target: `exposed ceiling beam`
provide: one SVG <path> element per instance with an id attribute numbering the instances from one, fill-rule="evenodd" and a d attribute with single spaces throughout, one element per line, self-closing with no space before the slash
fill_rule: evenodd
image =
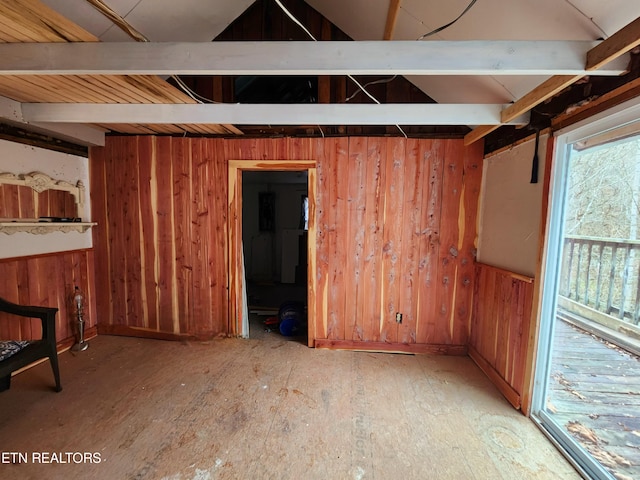
<path id="1" fill-rule="evenodd" d="M 21 107 L 25 119 L 32 122 L 96 123 L 100 124 L 123 123 L 146 124 L 221 124 L 250 125 L 455 125 L 497 124 L 501 123 L 500 115 L 503 105 L 467 104 L 270 104 L 64 104 L 24 103 Z M 512 124 L 527 124 L 528 115 L 513 120 Z"/>
<path id="2" fill-rule="evenodd" d="M 630 23 L 603 42 L 589 51 L 587 55 L 587 62 L 586 64 L 587 70 L 593 70 L 601 68 L 604 65 L 640 45 L 640 17 Z"/>
<path id="3" fill-rule="evenodd" d="M 32 122 L 25 120 L 22 108 L 22 104 L 6 97 L 0 97 L 0 121 L 7 124 L 21 127 L 23 129 L 51 136 L 63 140 L 85 146 L 104 146 L 105 142 L 105 135 L 103 130 L 91 126 L 75 124 L 70 124 L 63 122 L 53 124 L 37 122 Z"/>
<path id="4" fill-rule="evenodd" d="M 569 75 L 565 76 L 556 75 L 548 79 L 544 82 L 512 104 L 507 107 L 502 111 L 501 116 L 503 123 L 507 123 L 518 116 L 528 111 L 536 105 L 552 97 L 581 78 L 581 76 L 573 76 Z"/>
<path id="5" fill-rule="evenodd" d="M 587 74 L 593 74 L 596 69 L 598 74 L 601 72 L 600 68 L 606 68 L 613 62 L 617 61 L 628 52 L 640 44 L 640 17 L 589 50 L 586 55 L 587 60 L 586 64 Z M 553 76 L 505 109 L 500 116 L 505 123 L 513 116 L 527 112 L 539 104 L 555 95 L 584 76 L 586 74 L 565 74 Z M 500 127 L 495 125 L 483 125 L 476 128 L 465 136 L 464 142 L 467 146 Z"/>
<path id="6" fill-rule="evenodd" d="M 0 43 L 0 75 L 135 75 L 333 75 L 508 75 L 585 75 L 585 54 L 599 42 L 565 41 L 398 41 L 298 42 L 277 42 L 132 43 L 128 42 L 46 43 Z M 629 58 L 620 58 L 598 71 L 598 75 L 618 75 L 626 71 Z"/>
<path id="7" fill-rule="evenodd" d="M 394 32 L 398 14 L 399 12 L 401 0 L 390 0 L 389 5 L 383 38 L 385 40 L 392 40 Z"/>
<path id="8" fill-rule="evenodd" d="M 505 108 L 501 113 L 502 124 L 507 124 L 513 119 L 529 111 L 533 108 L 547 99 L 552 97 L 581 78 L 581 76 L 562 76 L 559 75 L 551 77 L 527 94 Z M 491 125 L 482 125 L 477 127 L 466 135 L 464 139 L 465 146 L 473 143 L 499 128 L 502 125 L 496 124 Z"/>
<path id="9" fill-rule="evenodd" d="M 502 124 L 494 124 L 492 125 L 482 125 L 475 128 L 464 137 L 464 144 L 469 145 L 483 138 L 490 133 L 498 129 Z"/>

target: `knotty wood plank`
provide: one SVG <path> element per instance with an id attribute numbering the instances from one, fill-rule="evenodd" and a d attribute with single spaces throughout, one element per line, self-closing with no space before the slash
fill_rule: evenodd
<path id="1" fill-rule="evenodd" d="M 364 262 L 363 279 L 363 300 L 362 311 L 364 335 L 364 341 L 380 341 L 380 331 L 382 304 L 382 255 L 385 201 L 385 173 L 387 152 L 386 147 L 386 140 L 381 138 L 369 138 L 367 142 L 367 166 L 366 173 L 365 216 L 364 220 L 365 230 L 363 257 Z"/>
<path id="2" fill-rule="evenodd" d="M 124 249 L 124 255 L 126 259 L 125 282 L 126 294 L 126 324 L 132 326 L 144 326 L 145 322 L 142 301 L 142 291 L 144 287 L 142 280 L 142 274 L 143 266 L 141 258 L 141 243 L 139 190 L 138 181 L 140 176 L 139 163 L 138 140 L 142 137 L 126 137 L 125 146 L 126 154 L 118 159 L 119 166 L 124 160 L 128 173 L 122 180 L 123 194 L 122 198 L 123 204 L 123 224 L 126 232 Z"/>
<path id="3" fill-rule="evenodd" d="M 192 312 L 191 307 L 193 301 L 192 296 L 192 272 L 193 268 L 191 244 L 191 213 L 190 209 L 193 192 L 191 169 L 191 138 L 174 138 L 172 142 L 171 156 L 173 169 L 173 193 L 174 233 L 177 305 L 178 328 L 177 332 L 184 333 L 191 331 Z"/>
<path id="4" fill-rule="evenodd" d="M 328 143 L 318 138 L 316 144 L 317 168 L 316 173 L 317 183 L 315 209 L 316 217 L 316 270 L 308 272 L 317 276 L 317 286 L 314 299 L 315 317 L 316 321 L 315 328 L 315 339 L 327 339 L 328 297 L 329 289 L 328 285 L 330 264 L 329 237 L 329 220 L 330 214 L 329 201 L 329 194 L 330 164 L 327 157 L 328 153 L 326 149 Z"/>
<path id="5" fill-rule="evenodd" d="M 404 177 L 404 167 L 406 151 L 406 143 L 404 139 L 396 138 L 388 138 L 386 142 L 387 156 L 385 170 L 386 179 L 385 186 L 385 207 L 383 211 L 383 249 L 381 273 L 382 277 L 382 289 L 380 337 L 382 342 L 394 343 L 398 342 L 398 325 L 395 317 L 400 305 L 401 271 L 401 264 L 403 255 L 402 234 L 403 202 L 403 193 L 405 186 L 405 181 L 412 181 Z"/>
<path id="6" fill-rule="evenodd" d="M 114 137 L 110 144 L 110 155 L 108 161 L 106 176 L 109 183 L 107 210 L 109 216 L 110 230 L 109 242 L 112 247 L 109 268 L 111 272 L 111 299 L 113 306 L 113 315 L 111 321 L 115 324 L 126 324 L 127 320 L 126 315 L 127 311 L 126 298 L 126 255 L 125 251 L 127 230 L 126 229 L 126 219 L 123 214 L 124 186 L 126 182 L 126 178 L 129 174 L 129 168 L 123 168 L 121 161 L 127 154 L 127 140 L 123 137 Z"/>
<path id="7" fill-rule="evenodd" d="M 503 378 L 507 379 L 506 374 L 507 357 L 514 352 L 509 352 L 510 343 L 509 334 L 509 323 L 511 322 L 512 288 L 511 279 L 504 275 L 499 275 L 499 302 L 498 306 L 499 316 L 497 319 L 496 345 L 495 352 L 495 361 L 493 365 L 496 370 Z"/>
<path id="8" fill-rule="evenodd" d="M 174 231 L 173 189 L 172 144 L 173 139 L 169 137 L 157 137 L 156 152 L 157 206 L 158 226 L 155 242 L 158 246 L 158 259 L 159 265 L 158 274 L 159 316 L 159 331 L 173 333 L 179 333 L 177 313 L 176 274 Z"/>
<path id="9" fill-rule="evenodd" d="M 349 233 L 344 222 L 347 205 L 348 185 L 348 138 L 337 138 L 329 140 L 329 160 L 331 168 L 330 189 L 330 209 L 331 213 L 330 228 L 331 232 L 330 243 L 331 270 L 329 282 L 329 314 L 327 330 L 327 339 L 345 339 L 345 300 L 344 290 L 345 286 L 344 269 L 346 258 L 345 247 L 347 243 Z"/>
<path id="10" fill-rule="evenodd" d="M 159 311 L 157 290 L 158 280 L 158 267 L 157 246 L 154 240 L 157 236 L 157 219 L 156 210 L 157 200 L 156 155 L 155 151 L 156 139 L 152 137 L 139 137 L 138 142 L 137 169 L 137 194 L 138 218 L 140 262 L 140 293 L 142 320 L 138 326 L 157 330 Z"/>
<path id="11" fill-rule="evenodd" d="M 202 150 L 206 148 L 207 142 L 194 139 L 191 143 L 192 194 L 190 212 L 190 220 L 191 226 L 189 238 L 191 243 L 193 288 L 191 329 L 196 332 L 212 334 L 211 303 L 211 290 L 209 286 L 209 264 L 208 260 L 209 248 L 209 212 L 208 203 L 211 186 L 208 182 L 208 166 Z"/>
<path id="12" fill-rule="evenodd" d="M 417 319 L 418 307 L 417 303 L 419 287 L 418 283 L 419 275 L 418 269 L 422 211 L 422 194 L 424 163 L 421 157 L 420 140 L 410 139 L 406 142 L 406 152 L 404 162 L 404 178 L 406 179 L 403 194 L 401 241 L 402 247 L 402 260 L 400 266 L 399 282 L 400 288 L 399 312 L 403 314 L 402 323 L 398 325 L 398 342 L 403 344 L 416 343 Z"/>
<path id="13" fill-rule="evenodd" d="M 477 233 L 477 221 L 480 191 L 482 179 L 483 143 L 477 143 L 463 148 L 463 181 L 460 202 L 458 224 L 460 230 L 459 234 L 458 263 L 458 284 L 456 289 L 455 308 L 456 320 L 453 331 L 454 343 L 465 344 L 469 343 L 469 338 L 472 310 L 473 282 L 475 277 L 474 266 L 476 255 Z"/>
<path id="14" fill-rule="evenodd" d="M 367 139 L 363 137 L 349 138 L 348 165 L 349 172 L 348 177 L 346 210 L 342 217 L 346 225 L 346 258 L 344 279 L 345 283 L 345 296 L 348 300 L 345 306 L 345 338 L 360 342 L 364 337 L 364 328 L 362 310 L 362 305 L 366 301 L 363 296 L 364 247 L 365 233 L 364 215 L 365 199 L 365 183 L 367 164 Z"/>
<path id="15" fill-rule="evenodd" d="M 420 151 L 424 167 L 424 172 L 422 180 L 422 201 L 420 243 L 419 247 L 418 278 L 419 285 L 417 295 L 418 308 L 416 314 L 417 319 L 416 332 L 416 343 L 430 343 L 434 337 L 437 299 L 437 270 L 439 254 L 443 171 L 444 167 L 444 143 L 436 140 L 428 140 L 420 143 Z"/>
<path id="16" fill-rule="evenodd" d="M 443 182 L 441 211 L 440 244 L 437 275 L 437 303 L 435 321 L 435 342 L 445 344 L 455 342 L 453 337 L 456 319 L 455 310 L 455 299 L 458 283 L 458 263 L 460 234 L 458 223 L 463 176 L 463 146 L 458 142 L 447 140 L 445 144 L 445 153 L 443 173 Z"/>
<path id="17" fill-rule="evenodd" d="M 212 238 L 213 243 L 209 261 L 213 266 L 211 287 L 213 291 L 214 333 L 227 333 L 227 324 L 229 316 L 229 285 L 228 281 L 229 261 L 227 244 L 228 240 L 228 231 L 231 220 L 227 218 L 227 198 L 231 193 L 227 182 L 218 180 L 228 177 L 228 158 L 235 158 L 225 153 L 224 142 L 219 139 L 212 139 L 210 145 L 212 175 L 210 179 L 213 189 L 209 211 L 213 213 L 212 223 L 213 227 Z"/>

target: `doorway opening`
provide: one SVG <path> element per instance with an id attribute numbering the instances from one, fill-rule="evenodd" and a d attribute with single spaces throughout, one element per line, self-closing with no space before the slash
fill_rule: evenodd
<path id="1" fill-rule="evenodd" d="M 290 161 L 273 161 L 229 160 L 229 249 L 228 253 L 230 310 L 228 330 L 229 334 L 248 338 L 266 334 L 299 341 L 311 347 L 315 346 L 315 296 L 317 279 L 314 274 L 316 261 L 315 191 L 316 173 L 315 162 L 310 160 Z"/>
<path id="2" fill-rule="evenodd" d="M 308 196 L 308 175 L 306 171 L 243 171 L 242 186 L 242 240 L 244 252 L 248 312 L 249 316 L 249 338 L 265 334 L 282 335 L 307 343 L 308 253 Z"/>
<path id="3" fill-rule="evenodd" d="M 533 417 L 586 477 L 599 479 L 640 477 L 640 451 L 637 446 L 640 427 L 640 125 L 637 121 L 640 105 L 636 102 L 603 114 L 596 120 L 573 127 L 558 136 L 552 176 L 550 214 L 545 253 L 541 326 L 533 404 Z"/>

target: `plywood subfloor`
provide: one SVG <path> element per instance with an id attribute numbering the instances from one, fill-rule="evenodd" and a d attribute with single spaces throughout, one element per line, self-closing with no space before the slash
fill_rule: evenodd
<path id="1" fill-rule="evenodd" d="M 14 377 L 11 390 L 0 394 L 0 439 L 2 452 L 27 452 L 29 463 L 0 464 L 1 478 L 94 479 L 401 479 L 574 479 L 579 477 L 530 420 L 511 408 L 468 357 L 397 355 L 311 349 L 277 334 L 257 331 L 252 340 L 224 339 L 203 343 L 182 343 L 104 336 L 92 340 L 89 350 L 75 356 L 65 352 L 60 358 L 64 391 L 58 394 L 51 392 L 52 379 L 48 363 Z M 33 464 L 32 452 L 100 452 L 100 464 Z"/>
<path id="2" fill-rule="evenodd" d="M 553 418 L 612 473 L 622 479 L 631 478 L 640 478 L 640 358 L 627 352 L 559 319 L 556 323 L 549 395 L 547 407 Z"/>

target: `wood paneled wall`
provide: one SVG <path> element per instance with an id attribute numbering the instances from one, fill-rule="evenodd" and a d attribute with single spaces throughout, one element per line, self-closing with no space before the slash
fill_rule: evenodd
<path id="1" fill-rule="evenodd" d="M 316 308 L 316 346 L 465 353 L 470 327 L 474 272 L 477 203 L 481 179 L 482 145 L 464 147 L 461 140 L 431 140 L 362 137 L 251 139 L 221 139 L 150 137 L 108 137 L 106 147 L 92 148 L 90 156 L 92 219 L 100 225 L 93 229 L 101 331 L 132 334 L 204 337 L 229 333 L 227 184 L 229 160 L 315 160 L 317 170 L 316 249 L 318 288 L 311 308 Z M 402 324 L 396 323 L 396 312 L 402 313 Z"/>
<path id="2" fill-rule="evenodd" d="M 59 308 L 56 319 L 56 335 L 59 348 L 71 345 L 77 337 L 77 318 L 70 301 L 75 286 L 81 288 L 87 296 L 87 305 L 85 309 L 85 320 L 86 338 L 95 335 L 97 321 L 94 270 L 94 255 L 92 250 L 81 250 L 59 253 L 0 260 L 0 296 L 12 302 L 25 305 L 35 305 Z M 41 324 L 39 320 L 25 319 L 18 322 L 9 320 L 0 313 L 0 339 L 38 339 L 41 334 Z"/>
<path id="3" fill-rule="evenodd" d="M 514 407 L 521 408 L 525 386 L 525 372 L 528 354 L 530 330 L 532 326 L 532 307 L 534 287 L 533 279 L 494 267 L 478 263 L 475 268 L 476 275 L 473 313 L 469 346 L 469 354 L 480 367 L 492 380 Z"/>

